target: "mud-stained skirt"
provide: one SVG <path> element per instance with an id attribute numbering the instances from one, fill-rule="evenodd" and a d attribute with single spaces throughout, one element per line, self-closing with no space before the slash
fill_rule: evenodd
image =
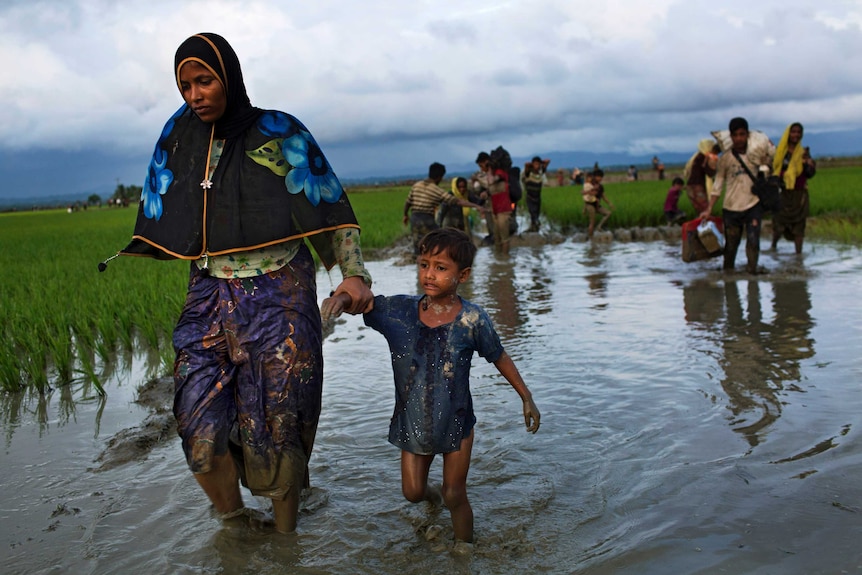
<path id="1" fill-rule="evenodd" d="M 781 236 L 788 240 L 793 241 L 795 237 L 804 237 L 807 219 L 809 215 L 809 193 L 807 189 L 784 189 L 781 194 L 781 210 L 773 216 L 773 229 L 774 235 Z"/>
<path id="2" fill-rule="evenodd" d="M 299 489 L 308 485 L 307 463 L 311 454 L 320 412 L 322 387 L 322 341 L 320 312 L 317 304 L 315 268 L 310 252 L 304 246 L 291 262 L 280 270 L 254 278 L 220 279 L 203 275 L 192 263 L 187 298 L 173 336 L 176 354 L 174 410 L 185 456 L 192 473 L 205 473 L 211 469 L 213 456 L 230 452 L 238 463 L 243 484 L 254 494 L 280 500 L 295 486 Z"/>

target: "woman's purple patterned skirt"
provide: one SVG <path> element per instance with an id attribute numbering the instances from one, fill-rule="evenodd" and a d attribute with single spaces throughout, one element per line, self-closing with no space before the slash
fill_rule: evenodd
<path id="1" fill-rule="evenodd" d="M 276 272 L 251 278 L 223 279 L 203 275 L 192 263 L 187 298 L 173 336 L 176 354 L 174 411 L 188 464 L 193 473 L 209 472 L 213 456 L 231 452 L 238 461 L 243 483 L 256 495 L 282 500 L 293 486 L 300 488 L 308 484 L 307 463 L 311 454 L 320 412 L 322 387 L 322 340 L 320 311 L 317 303 L 315 266 L 310 253 L 304 245 L 291 262 Z"/>

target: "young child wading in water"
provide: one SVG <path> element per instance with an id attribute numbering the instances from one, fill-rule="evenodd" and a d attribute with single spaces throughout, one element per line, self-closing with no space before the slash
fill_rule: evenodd
<path id="1" fill-rule="evenodd" d="M 429 232 L 419 243 L 418 278 L 425 295 L 375 296 L 372 310 L 364 315 L 365 323 L 385 336 L 390 347 L 396 390 L 395 407 L 389 430 L 389 441 L 401 449 L 402 493 L 410 502 L 439 501 L 440 494 L 428 486 L 429 468 L 436 454 L 443 453 L 442 499 L 451 514 L 455 540 L 473 542 L 473 512 L 467 497 L 466 484 L 474 438 L 473 428 L 476 421 L 469 386 L 470 367 L 474 351 L 496 366 L 522 399 L 524 419 L 528 431 L 534 433 L 540 428 L 540 414 L 527 387 L 513 361 L 504 350 L 490 318 L 482 308 L 460 298 L 456 289 L 469 278 L 476 247 L 464 232 L 450 227 Z M 348 294 L 341 293 L 322 301 L 321 310 L 323 318 L 336 317 L 351 304 Z"/>

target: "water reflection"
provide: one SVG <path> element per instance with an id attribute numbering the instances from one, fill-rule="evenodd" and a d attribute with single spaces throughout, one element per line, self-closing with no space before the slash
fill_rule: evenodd
<path id="1" fill-rule="evenodd" d="M 857 293 L 862 282 L 862 250 L 815 245 L 802 270 L 779 259 L 759 282 L 715 272 L 715 264 L 680 266 L 677 246 L 565 243 L 537 250 L 517 249 L 507 261 L 481 249 L 473 275 L 462 294 L 488 310 L 502 331 L 520 331 L 503 339 L 540 403 L 545 421 L 535 437 L 524 432 L 517 397 L 490 366 L 476 357 L 474 398 L 481 414 L 470 479 L 479 536 L 472 557 L 453 557 L 440 547 L 448 532 L 429 542 L 427 526 L 449 527 L 448 512 L 405 502 L 399 492 L 398 458 L 385 441 L 392 386 L 385 341 L 370 337 L 360 318 L 346 318 L 324 345 L 326 360 L 324 410 L 312 464 L 313 493 L 303 503 L 299 534 L 289 542 L 252 527 L 237 529 L 215 522 L 186 466 L 175 434 L 147 454 L 104 468 L 100 458 L 108 439 L 131 437 L 122 431 L 149 421 L 150 411 L 139 402 L 138 384 L 147 380 L 144 354 L 134 354 L 137 370 L 121 376 L 123 357 L 118 355 L 104 415 L 96 415 L 96 398 L 75 382 L 61 401 L 61 393 L 0 398 L 0 421 L 9 435 L 0 480 L 7 496 L 0 503 L 4 532 L 0 572 L 293 573 L 645 573 L 857 573 L 859 504 L 862 492 L 856 477 L 862 464 L 862 437 L 854 425 L 862 411 L 860 346 L 862 330 L 846 319 L 862 314 Z M 379 293 L 418 293 L 415 266 L 386 261 L 368 263 Z M 100 421 L 103 433 L 93 441 L 93 420 Z M 772 419 L 752 430 L 766 412 Z M 249 497 L 256 509 L 267 504 Z M 322 270 L 318 285 L 329 284 Z"/>
<path id="2" fill-rule="evenodd" d="M 481 301 L 487 302 L 484 307 L 491 317 L 499 334 L 503 341 L 516 338 L 518 334 L 519 327 L 525 323 L 528 319 L 521 307 L 515 283 L 515 267 L 509 257 L 494 255 L 482 264 L 474 266 L 474 274 L 472 284 L 472 294 L 482 294 Z"/>
<path id="3" fill-rule="evenodd" d="M 714 283 L 701 281 L 685 286 L 683 295 L 686 320 L 696 330 L 703 332 L 705 338 L 713 340 L 719 352 L 717 360 L 723 371 L 721 385 L 730 403 L 731 427 L 746 439 L 751 447 L 757 446 L 782 411 L 782 391 L 804 392 L 797 383 L 802 379 L 800 361 L 814 356 L 814 341 L 810 334 L 814 323 L 811 317 L 811 299 L 806 281 L 779 282 L 772 284 L 755 281 Z M 773 295 L 765 310 L 762 291 L 770 288 Z M 739 291 L 741 283 L 745 289 L 744 294 Z"/>
<path id="4" fill-rule="evenodd" d="M 553 262 L 547 252 L 541 248 L 532 248 L 529 255 L 529 282 L 526 288 L 526 300 L 530 304 L 530 315 L 541 315 L 549 313 L 553 310 L 552 299 L 552 286 L 554 282 L 551 272 Z"/>
<path id="5" fill-rule="evenodd" d="M 75 364 L 71 381 L 56 379 L 51 382 L 53 386 L 41 391 L 31 388 L 16 392 L 0 394 L 0 426 L 4 431 L 6 446 L 10 445 L 16 432 L 24 425 L 35 425 L 40 438 L 48 434 L 51 428 L 61 428 L 78 422 L 79 407 L 83 404 L 95 405 L 95 409 L 86 416 L 93 416 L 94 437 L 98 437 L 101 431 L 102 416 L 108 400 L 121 401 L 120 397 L 107 398 L 93 381 L 103 382 L 104 387 L 114 387 L 124 379 L 137 384 L 151 380 L 165 371 L 164 360 L 159 350 L 141 345 L 134 351 L 125 347 L 113 349 L 104 360 L 92 353 L 86 354 Z"/>
<path id="6" fill-rule="evenodd" d="M 601 300 L 605 299 L 607 295 L 609 275 L 604 268 L 604 262 L 605 256 L 610 248 L 610 244 L 604 243 L 591 243 L 585 250 L 582 258 L 580 262 L 585 268 L 591 269 L 597 269 L 593 273 L 585 273 L 584 276 L 588 283 L 588 294 Z M 597 310 L 605 309 L 608 303 L 603 301 L 601 303 L 597 303 L 591 308 Z"/>
<path id="7" fill-rule="evenodd" d="M 77 422 L 78 405 L 83 401 L 98 401 L 95 424 L 95 432 L 98 437 L 100 420 L 106 401 L 106 397 L 98 393 L 94 385 L 88 383 L 61 385 L 57 390 L 40 391 L 32 389 L 6 394 L 0 402 L 0 428 L 5 429 L 5 441 L 7 449 L 11 444 L 15 433 L 22 424 L 36 423 L 38 430 L 38 437 L 44 437 L 52 427 L 62 427 L 68 424 Z M 56 410 L 56 414 L 52 414 L 51 407 Z"/>

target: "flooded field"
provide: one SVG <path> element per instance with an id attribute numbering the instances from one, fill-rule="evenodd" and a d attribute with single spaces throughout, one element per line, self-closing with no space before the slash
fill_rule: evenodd
<path id="1" fill-rule="evenodd" d="M 0 469 L 0 571 L 4 573 L 358 573 L 809 574 L 862 573 L 862 326 L 862 250 L 811 242 L 799 259 L 788 244 L 761 259 L 771 273 L 756 277 L 718 272 L 719 260 L 683 265 L 678 241 L 584 243 L 569 241 L 515 248 L 506 260 L 482 248 L 463 296 L 487 308 L 542 411 L 542 429 L 535 435 L 525 433 L 519 398 L 492 366 L 475 357 L 472 384 L 478 423 L 468 487 L 475 514 L 476 543 L 471 555 L 452 554 L 447 510 L 405 502 L 400 493 L 399 451 L 385 441 L 394 397 L 386 340 L 353 316 L 338 324 L 324 344 L 326 382 L 322 417 L 297 534 L 285 538 L 255 526 L 219 524 L 188 470 L 164 407 L 165 381 L 155 400 L 136 402 L 149 365 L 144 356 L 131 358 L 106 384 L 108 399 L 101 403 L 93 390 L 79 385 L 56 390 L 48 397 L 26 394 L 0 399 L 4 465 Z M 416 293 L 415 269 L 391 259 L 369 263 L 378 294 Z M 319 293 L 329 293 L 330 279 L 321 272 Z M 266 501 L 247 497 L 247 504 L 265 510 Z M 437 460 L 431 477 L 441 477 Z"/>

